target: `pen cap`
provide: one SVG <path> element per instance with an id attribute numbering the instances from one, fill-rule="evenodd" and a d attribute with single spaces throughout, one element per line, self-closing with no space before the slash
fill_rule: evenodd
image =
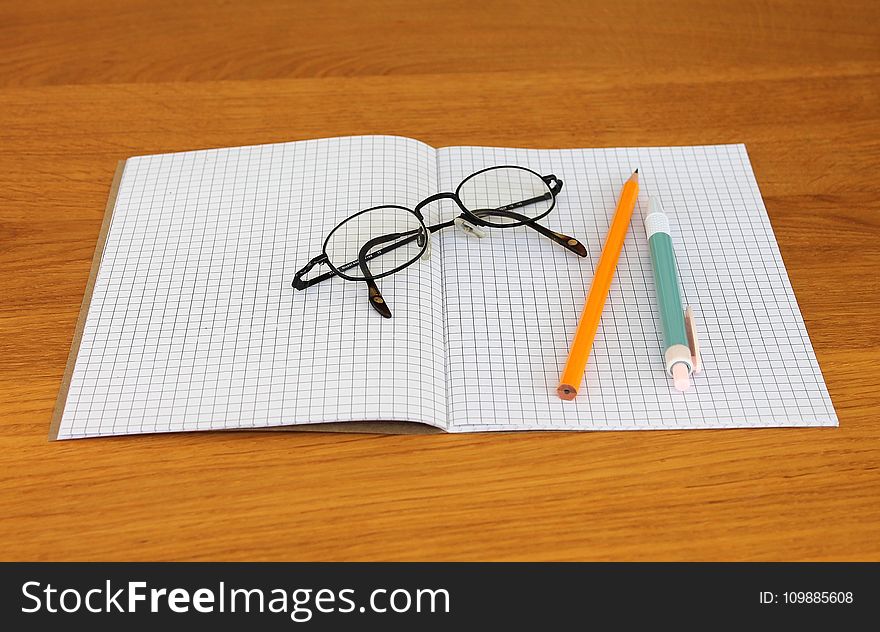
<path id="1" fill-rule="evenodd" d="M 663 211 L 662 205 L 657 197 L 650 197 L 648 201 L 648 213 L 644 220 L 646 233 L 649 240 L 656 233 L 671 234 L 669 219 Z"/>

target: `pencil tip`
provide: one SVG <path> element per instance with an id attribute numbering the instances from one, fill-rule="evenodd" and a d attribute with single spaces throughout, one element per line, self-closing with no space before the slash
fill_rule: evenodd
<path id="1" fill-rule="evenodd" d="M 637 174 L 639 172 L 639 168 L 636 168 L 634 172 L 635 173 Z"/>

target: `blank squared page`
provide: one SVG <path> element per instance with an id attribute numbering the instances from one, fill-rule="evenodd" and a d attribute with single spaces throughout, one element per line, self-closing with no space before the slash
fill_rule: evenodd
<path id="1" fill-rule="evenodd" d="M 294 273 L 321 252 L 324 239 L 336 224 L 359 210 L 382 204 L 413 205 L 437 189 L 434 149 L 417 141 L 393 137 L 366 136 L 187 152 L 131 158 L 126 162 L 57 438 L 195 430 L 253 428 L 315 422 L 360 421 L 414 421 L 445 427 L 446 401 L 439 256 L 377 282 L 395 314 L 391 321 L 382 318 L 368 305 L 366 284 L 334 278 L 299 292 L 290 287 Z"/>
<path id="2" fill-rule="evenodd" d="M 589 256 L 582 259 L 527 228 L 491 229 L 489 237 L 481 240 L 456 231 L 443 235 L 442 248 L 445 295 L 450 431 L 553 429 L 659 429 L 837 425 L 837 419 L 793 293 L 744 145 L 610 149 L 537 150 L 463 147 L 438 149 L 440 185 L 451 191 L 470 173 L 495 165 L 520 165 L 564 180 L 556 208 L 541 223 L 584 242 Z M 670 219 L 684 303 L 694 307 L 704 367 L 685 394 L 676 391 L 664 370 L 662 341 L 644 219 L 649 195 L 659 196 Z M 639 167 L 641 187 L 637 204 L 588 364 L 584 382 L 576 401 L 560 401 L 556 389 L 623 182 Z"/>

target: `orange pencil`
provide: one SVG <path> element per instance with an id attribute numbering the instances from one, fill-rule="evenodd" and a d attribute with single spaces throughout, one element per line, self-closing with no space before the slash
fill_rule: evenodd
<path id="1" fill-rule="evenodd" d="M 575 335 L 567 362 L 563 371 L 557 391 L 560 398 L 564 400 L 574 400 L 582 382 L 586 366 L 598 327 L 601 315 L 612 281 L 622 247 L 626 236 L 638 194 L 638 168 L 624 184 L 609 230 Z"/>

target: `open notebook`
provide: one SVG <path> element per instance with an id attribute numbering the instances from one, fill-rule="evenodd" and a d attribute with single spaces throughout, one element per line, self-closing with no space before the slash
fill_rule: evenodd
<path id="1" fill-rule="evenodd" d="M 155 432 L 258 428 L 340 422 L 411 422 L 446 431 L 653 429 L 836 425 L 837 420 L 792 291 L 744 145 L 607 149 L 536 150 L 476 147 L 433 148 L 413 139 L 384 136 L 363 136 L 144 156 L 127 159 L 118 174 L 51 431 L 58 439 Z M 320 251 L 324 238 L 335 225 L 356 211 L 384 203 L 411 207 L 433 193 L 453 190 L 464 177 L 482 168 L 504 164 L 520 165 L 564 180 L 555 209 L 541 223 L 582 240 L 590 255 L 581 259 L 527 228 L 490 229 L 489 238 L 478 239 L 451 228 L 432 235 L 432 257 L 378 282 L 395 315 L 385 320 L 367 305 L 365 284 L 336 278 L 299 292 L 290 287 L 294 273 Z M 705 367 L 688 392 L 676 392 L 664 371 L 649 252 L 642 222 L 649 194 L 659 196 L 671 218 L 685 303 L 695 307 Z M 561 402 L 554 393 L 622 182 L 640 167 L 641 193 L 578 399 Z M 427 209 L 427 224 L 451 218 L 454 208 L 440 202 Z"/>

